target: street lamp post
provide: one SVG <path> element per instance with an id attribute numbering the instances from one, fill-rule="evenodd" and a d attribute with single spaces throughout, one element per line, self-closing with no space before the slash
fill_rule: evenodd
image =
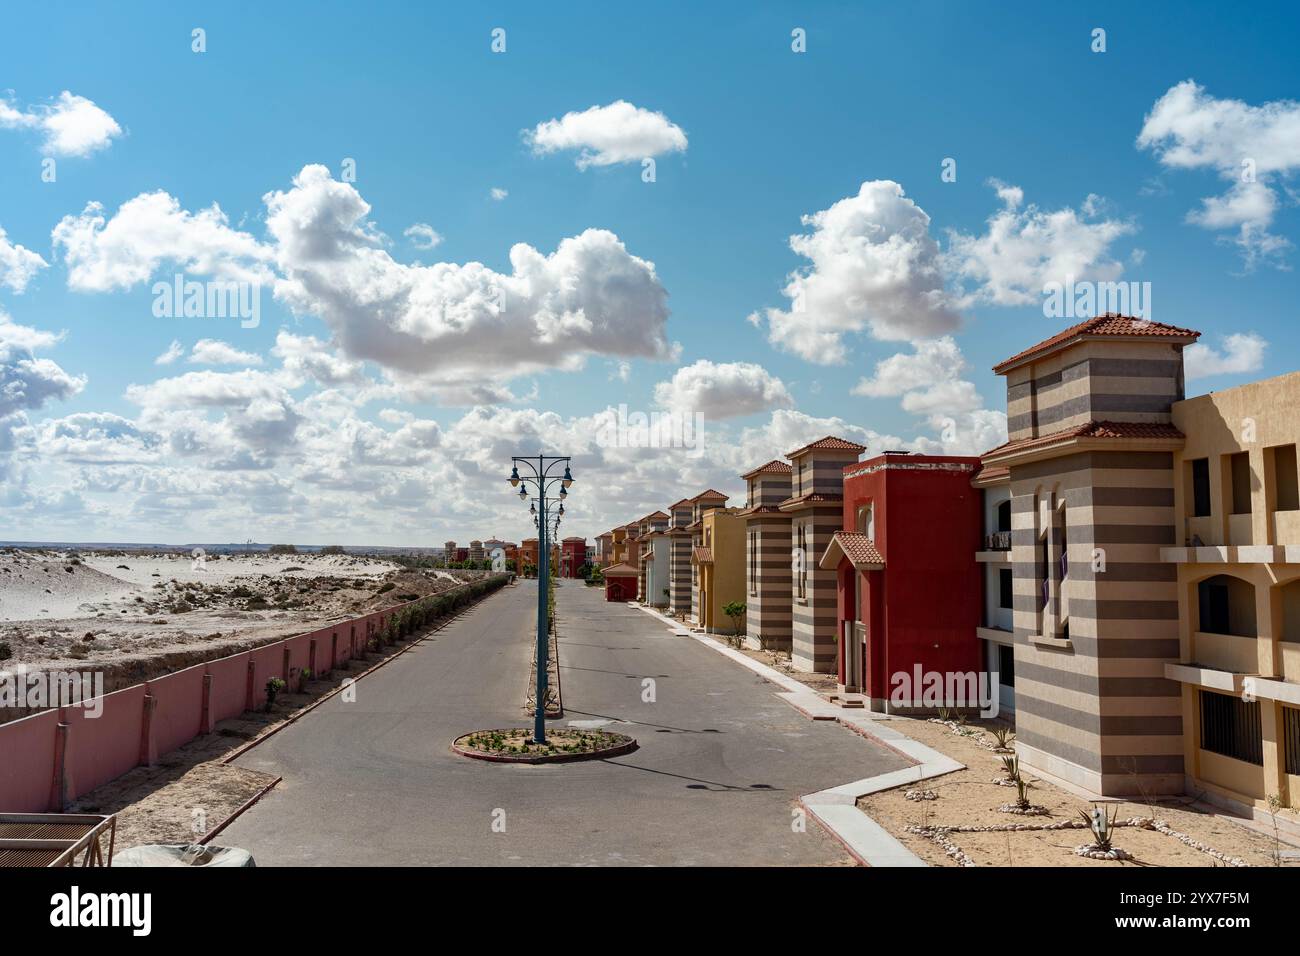
<path id="1" fill-rule="evenodd" d="M 569 466 L 570 458 L 566 456 L 514 456 L 509 480 L 512 487 L 518 487 L 520 500 L 528 500 L 530 483 L 537 493 L 532 508 L 538 532 L 537 662 L 534 743 L 545 744 L 545 716 L 548 681 L 549 636 L 548 589 L 550 570 L 550 551 L 548 539 L 553 527 L 557 538 L 559 522 L 564 513 L 564 500 L 573 481 Z M 559 484 L 558 507 L 552 514 L 552 488 Z M 521 476 L 519 470 L 521 462 L 531 474 Z M 562 465 L 563 475 L 554 473 Z"/>

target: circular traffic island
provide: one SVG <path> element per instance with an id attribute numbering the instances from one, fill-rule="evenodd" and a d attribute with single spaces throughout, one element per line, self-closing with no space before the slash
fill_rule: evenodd
<path id="1" fill-rule="evenodd" d="M 531 728 L 510 728 L 476 731 L 459 736 L 452 744 L 453 751 L 466 757 L 504 763 L 546 763 L 601 759 L 624 755 L 637 749 L 637 741 L 628 735 L 602 730 L 585 730 L 573 728 L 548 729 L 544 745 L 535 742 Z"/>

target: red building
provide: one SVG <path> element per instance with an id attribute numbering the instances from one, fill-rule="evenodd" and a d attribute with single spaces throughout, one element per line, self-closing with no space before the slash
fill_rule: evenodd
<path id="1" fill-rule="evenodd" d="M 907 675 L 906 689 L 912 691 L 918 664 L 922 674 L 961 675 L 982 673 L 982 649 L 976 634 L 982 611 L 981 567 L 970 557 L 979 547 L 982 524 L 980 492 L 970 484 L 980 467 L 979 458 L 889 453 L 844 467 L 842 531 L 835 533 L 820 561 L 820 567 L 838 571 L 838 675 L 842 695 L 864 695 L 873 710 L 886 711 L 896 675 Z M 916 688 L 904 699 L 919 702 L 922 689 Z"/>
<path id="2" fill-rule="evenodd" d="M 582 537 L 572 536 L 563 539 L 560 549 L 560 576 L 566 578 L 580 578 L 580 570 L 586 562 L 586 539 Z"/>
<path id="3" fill-rule="evenodd" d="M 625 564 L 616 564 L 604 570 L 606 601 L 611 602 L 624 602 L 633 600 L 637 597 L 638 583 L 638 569 Z"/>

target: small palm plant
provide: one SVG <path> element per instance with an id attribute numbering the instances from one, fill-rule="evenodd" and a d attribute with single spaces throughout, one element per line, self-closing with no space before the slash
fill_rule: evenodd
<path id="1" fill-rule="evenodd" d="M 1118 817 L 1118 806 L 1112 812 L 1094 805 L 1091 811 L 1080 810 L 1080 815 L 1087 824 L 1093 836 L 1095 849 L 1104 852 L 1110 852 L 1112 845 L 1114 824 Z"/>
<path id="2" fill-rule="evenodd" d="M 1011 741 L 1014 735 L 1010 729 L 1006 727 L 993 728 L 991 732 L 994 738 L 998 750 L 1008 750 Z"/>
<path id="3" fill-rule="evenodd" d="M 1017 775 L 1014 779 L 1017 791 L 1016 805 L 1019 810 L 1029 810 L 1031 806 L 1028 793 L 1030 786 L 1021 776 Z"/>
<path id="4" fill-rule="evenodd" d="M 1018 756 L 1003 756 L 1002 761 L 1003 769 L 1008 779 L 1013 781 L 1019 779 L 1018 760 Z"/>

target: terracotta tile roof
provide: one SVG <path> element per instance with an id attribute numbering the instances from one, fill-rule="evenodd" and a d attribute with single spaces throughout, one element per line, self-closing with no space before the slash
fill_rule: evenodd
<path id="1" fill-rule="evenodd" d="M 860 453 L 866 450 L 865 446 L 834 436 L 827 436 L 787 453 L 785 457 L 792 458 L 811 450 L 851 451 Z"/>
<path id="2" fill-rule="evenodd" d="M 1136 439 L 1181 440 L 1185 438 L 1184 434 L 1171 424 L 1155 423 L 1135 423 L 1100 421 L 1091 421 L 1075 427 L 1040 436 L 1008 442 L 984 453 L 984 458 L 1029 450 L 1075 439 Z"/>
<path id="3" fill-rule="evenodd" d="M 601 571 L 604 577 L 626 577 L 639 576 L 639 568 L 624 563 L 620 563 L 605 568 Z"/>
<path id="4" fill-rule="evenodd" d="M 871 569 L 885 565 L 885 560 L 867 534 L 859 532 L 841 532 L 834 533 L 819 564 L 822 568 L 838 566 L 840 556 L 846 557 L 856 569 Z"/>
<path id="5" fill-rule="evenodd" d="M 1081 338 L 1120 336 L 1138 338 L 1182 338 L 1194 340 L 1201 334 L 1197 331 L 1112 313 L 1108 313 L 1078 323 L 995 365 L 992 370 L 998 374 L 1032 357 L 1050 352 Z"/>
<path id="6" fill-rule="evenodd" d="M 827 495 L 820 493 L 809 493 L 785 499 L 777 507 L 782 511 L 804 504 L 827 503 L 837 504 L 842 502 L 842 496 L 836 495 Z"/>
<path id="7" fill-rule="evenodd" d="M 681 500 L 669 506 L 668 507 L 669 511 L 675 510 L 680 507 L 689 505 L 692 503 L 692 499 L 681 499 Z"/>
<path id="8" fill-rule="evenodd" d="M 711 564 L 713 561 L 712 549 L 705 547 L 694 547 L 692 551 L 692 562 L 699 564 Z"/>
<path id="9" fill-rule="evenodd" d="M 691 503 L 707 498 L 720 498 L 724 500 L 728 498 L 729 496 L 712 489 L 708 489 L 691 499 Z"/>
<path id="10" fill-rule="evenodd" d="M 641 523 L 652 520 L 652 519 L 661 518 L 665 519 L 669 517 L 664 511 L 656 511 L 641 518 L 639 523 Z"/>
<path id="11" fill-rule="evenodd" d="M 740 476 L 741 480 L 747 480 L 760 474 L 792 474 L 794 468 L 788 463 L 778 459 L 774 459 Z"/>
<path id="12" fill-rule="evenodd" d="M 773 505 L 763 505 L 740 510 L 736 513 L 741 516 L 748 516 L 757 514 L 780 513 L 780 507 Z"/>

